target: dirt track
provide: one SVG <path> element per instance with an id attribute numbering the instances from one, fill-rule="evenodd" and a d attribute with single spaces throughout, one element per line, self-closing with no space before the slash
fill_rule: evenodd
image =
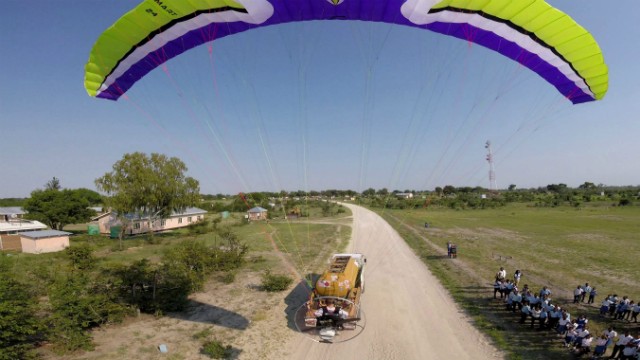
<path id="1" fill-rule="evenodd" d="M 349 251 L 364 253 L 368 259 L 366 271 L 366 291 L 363 296 L 362 307 L 366 315 L 366 326 L 361 335 L 347 342 L 332 344 L 316 343 L 298 333 L 289 341 L 287 355 L 291 359 L 448 359 L 500 359 L 504 356 L 490 344 L 485 336 L 478 332 L 456 305 L 445 290 L 395 231 L 381 218 L 374 213 L 361 207 L 346 204 L 353 213 L 353 232 Z"/>

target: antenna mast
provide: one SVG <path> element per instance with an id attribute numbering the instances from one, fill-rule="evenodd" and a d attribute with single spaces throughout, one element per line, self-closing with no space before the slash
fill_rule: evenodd
<path id="1" fill-rule="evenodd" d="M 485 146 L 488 152 L 486 158 L 486 159 L 489 163 L 490 167 L 489 174 L 489 190 L 494 191 L 498 190 L 497 189 L 494 167 L 493 156 L 491 148 L 491 142 L 487 139 Z"/>

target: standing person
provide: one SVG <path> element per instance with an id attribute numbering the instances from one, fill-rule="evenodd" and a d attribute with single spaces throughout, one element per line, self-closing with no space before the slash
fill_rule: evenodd
<path id="1" fill-rule="evenodd" d="M 557 329 L 558 324 L 560 319 L 562 315 L 561 311 L 557 306 L 553 305 L 549 313 L 548 325 L 549 329 Z"/>
<path id="2" fill-rule="evenodd" d="M 514 281 L 513 281 L 516 287 L 518 285 L 522 276 L 522 274 L 521 270 L 517 269 L 514 274 Z"/>
<path id="3" fill-rule="evenodd" d="M 596 345 L 593 353 L 594 357 L 600 357 L 604 355 L 606 351 L 608 340 L 607 336 L 603 333 L 596 341 L 595 345 Z"/>
<path id="4" fill-rule="evenodd" d="M 502 267 L 500 267 L 500 269 L 496 274 L 496 279 L 499 280 L 505 280 L 506 278 L 506 270 Z"/>
<path id="5" fill-rule="evenodd" d="M 448 257 L 451 258 L 452 256 L 452 252 L 451 254 L 452 248 L 452 244 L 449 240 L 447 243 L 447 244 Z"/>
<path id="6" fill-rule="evenodd" d="M 547 308 L 543 307 L 542 306 L 539 322 L 540 320 L 539 329 L 541 330 L 547 327 L 548 325 L 549 310 Z"/>
<path id="7" fill-rule="evenodd" d="M 610 303 L 609 308 L 609 315 L 613 317 L 614 317 L 618 303 L 618 298 L 617 294 L 614 294 L 608 298 Z"/>
<path id="8" fill-rule="evenodd" d="M 626 346 L 629 342 L 633 340 L 633 338 L 631 335 L 629 330 L 626 330 L 623 336 L 619 338 L 614 347 L 611 355 L 610 358 L 611 359 L 619 358 L 620 357 L 615 355 L 622 355 L 622 351 Z"/>
<path id="9" fill-rule="evenodd" d="M 624 320 L 623 319 L 624 315 L 629 306 L 629 304 L 625 301 L 624 300 L 619 302 L 617 307 L 616 309 L 616 313 L 614 317 L 614 319 Z"/>
<path id="10" fill-rule="evenodd" d="M 536 305 L 530 310 L 531 322 L 531 327 L 533 330 L 535 322 L 536 321 L 538 321 L 540 327 L 540 320 L 542 311 L 540 305 Z"/>
<path id="11" fill-rule="evenodd" d="M 540 298 L 544 298 L 550 296 L 551 292 L 546 286 L 545 287 L 544 285 L 539 294 Z"/>
<path id="12" fill-rule="evenodd" d="M 593 304 L 595 300 L 595 296 L 597 295 L 596 287 L 593 287 L 590 292 L 589 295 L 589 297 L 587 303 L 589 304 Z"/>
<path id="13" fill-rule="evenodd" d="M 521 311 L 521 317 L 519 322 L 522 324 L 524 324 L 527 318 L 530 314 L 531 313 L 531 309 L 528 303 L 529 302 L 523 301 Z"/>
<path id="14" fill-rule="evenodd" d="M 600 315 L 604 316 L 605 315 L 609 312 L 609 307 L 611 304 L 610 300 L 609 299 L 611 295 L 608 295 L 602 302 L 600 309 Z"/>
<path id="15" fill-rule="evenodd" d="M 557 332 L 562 335 L 565 335 L 567 331 L 571 326 L 571 323 L 568 317 L 565 312 L 565 314 L 562 314 L 562 318 L 558 321 L 557 326 Z"/>
<path id="16" fill-rule="evenodd" d="M 502 280 L 500 283 L 500 290 L 501 299 L 505 297 L 507 293 L 507 290 L 508 280 Z"/>
<path id="17" fill-rule="evenodd" d="M 591 334 L 587 334 L 587 335 L 580 339 L 580 343 L 576 344 L 577 346 L 576 345 L 575 355 L 579 357 L 590 352 L 591 351 L 591 347 L 592 341 L 593 339 Z"/>
<path id="18" fill-rule="evenodd" d="M 576 304 L 580 302 L 580 299 L 583 293 L 583 290 L 581 286 L 579 284 L 576 289 L 574 291 L 574 298 L 573 303 Z"/>
<path id="19" fill-rule="evenodd" d="M 607 338 L 607 340 L 606 347 L 607 347 L 614 343 L 615 339 L 618 335 L 617 333 L 611 325 L 608 329 L 603 332 L 603 336 L 604 334 Z"/>
<path id="20" fill-rule="evenodd" d="M 632 307 L 632 312 L 631 316 L 630 321 L 633 320 L 634 324 L 638 322 L 638 316 L 640 313 L 640 302 L 636 304 L 635 304 L 633 308 Z"/>
<path id="21" fill-rule="evenodd" d="M 521 294 L 517 289 L 509 296 L 513 296 L 511 300 L 512 300 L 512 305 L 511 309 L 514 313 L 522 308 L 522 304 L 523 298 Z"/>
<path id="22" fill-rule="evenodd" d="M 588 282 L 582 287 L 582 291 L 583 290 L 581 295 L 580 302 L 584 302 L 586 295 L 587 295 L 591 292 L 592 288 L 589 284 Z"/>
<path id="23" fill-rule="evenodd" d="M 625 360 L 634 360 L 638 351 L 638 346 L 631 342 L 622 350 L 622 354 L 620 358 L 620 359 Z"/>
<path id="24" fill-rule="evenodd" d="M 493 286 L 494 288 L 494 299 L 497 299 L 497 293 L 500 292 L 501 288 L 501 284 L 502 282 L 498 279 L 496 277 L 496 279 Z"/>

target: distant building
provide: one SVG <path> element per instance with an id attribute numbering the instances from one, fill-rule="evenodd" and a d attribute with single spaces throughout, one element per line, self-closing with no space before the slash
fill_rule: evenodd
<path id="1" fill-rule="evenodd" d="M 265 209 L 261 207 L 255 207 L 247 211 L 248 220 L 250 221 L 263 220 L 267 220 L 268 216 L 268 210 Z"/>
<path id="2" fill-rule="evenodd" d="M 194 223 L 204 220 L 207 211 L 199 208 L 191 207 L 181 212 L 173 212 L 167 219 L 156 219 L 152 225 L 147 214 L 140 217 L 132 215 L 125 216 L 128 220 L 125 231 L 126 235 L 135 235 L 149 232 L 151 225 L 154 232 L 163 231 L 186 227 Z M 100 233 L 105 234 L 111 234 L 112 227 L 122 226 L 121 221 L 114 212 L 107 212 L 97 216 L 92 219 L 92 223 L 98 225 Z"/>
<path id="3" fill-rule="evenodd" d="M 414 197 L 414 194 L 412 193 L 398 193 L 395 195 L 399 198 L 406 199 L 410 199 Z"/>
<path id="4" fill-rule="evenodd" d="M 20 232 L 39 230 L 47 229 L 46 225 L 38 221 L 24 219 L 23 217 L 26 213 L 21 207 L 0 207 L 0 235 L 7 234 L 16 234 Z"/>

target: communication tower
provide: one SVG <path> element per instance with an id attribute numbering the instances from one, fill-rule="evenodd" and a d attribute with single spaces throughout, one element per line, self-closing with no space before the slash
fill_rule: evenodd
<path id="1" fill-rule="evenodd" d="M 497 187 L 494 167 L 493 156 L 491 148 L 491 142 L 487 139 L 485 146 L 487 150 L 487 154 L 486 159 L 488 162 L 490 166 L 489 175 L 489 190 L 493 191 L 497 191 Z"/>

